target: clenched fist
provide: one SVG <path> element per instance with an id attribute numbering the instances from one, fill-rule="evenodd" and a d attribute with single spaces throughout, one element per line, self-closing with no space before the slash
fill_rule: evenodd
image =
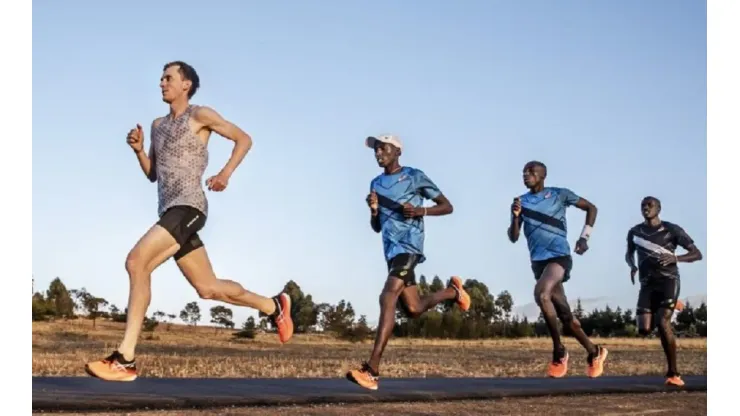
<path id="1" fill-rule="evenodd" d="M 143 150 L 144 140 L 144 135 L 143 130 L 140 124 L 137 124 L 135 129 L 130 130 L 127 136 L 127 142 L 132 149 L 137 153 L 141 152 Z"/>
<path id="2" fill-rule="evenodd" d="M 370 208 L 373 215 L 376 215 L 378 211 L 378 199 L 377 194 L 374 190 L 367 196 L 366 201 L 367 203 Z"/>

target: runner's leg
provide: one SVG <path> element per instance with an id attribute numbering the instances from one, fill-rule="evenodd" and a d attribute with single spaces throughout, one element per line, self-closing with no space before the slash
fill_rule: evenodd
<path id="1" fill-rule="evenodd" d="M 179 245 L 169 232 L 158 224 L 152 227 L 137 243 L 129 253 L 126 262 L 126 269 L 129 276 L 130 286 L 127 315 L 126 327 L 123 339 L 117 350 L 128 360 L 134 359 L 135 351 L 145 316 L 151 300 L 151 273 L 180 249 Z"/>
<path id="2" fill-rule="evenodd" d="M 269 316 L 277 327 L 280 338 L 283 343 L 288 341 L 293 335 L 293 323 L 291 317 L 291 305 L 290 298 L 285 292 L 272 298 L 265 297 L 248 291 L 241 285 L 235 281 L 218 278 L 215 274 L 205 248 L 198 235 L 194 234 L 183 246 L 183 247 L 175 256 L 176 263 L 183 274 L 194 288 L 202 299 L 211 299 L 239 306 L 244 306 L 259 310 Z"/>

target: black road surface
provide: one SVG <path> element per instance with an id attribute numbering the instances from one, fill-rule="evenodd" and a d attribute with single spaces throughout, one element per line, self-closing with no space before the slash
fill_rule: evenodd
<path id="1" fill-rule="evenodd" d="M 132 382 L 109 382 L 89 377 L 33 377 L 33 411 L 81 411 L 202 408 L 240 406 L 265 406 L 341 403 L 456 400 L 469 399 L 494 399 L 506 397 L 543 396 L 578 394 L 639 393 L 674 391 L 680 389 L 688 391 L 707 391 L 707 376 L 684 376 L 685 386 L 680 388 L 665 386 L 663 377 L 637 376 L 604 377 L 593 379 L 582 377 L 568 377 L 561 379 L 533 378 L 381 378 L 378 391 L 366 390 L 344 379 L 304 379 L 142 378 Z"/>

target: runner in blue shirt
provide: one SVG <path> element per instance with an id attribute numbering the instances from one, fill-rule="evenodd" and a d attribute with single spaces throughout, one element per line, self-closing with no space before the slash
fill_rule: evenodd
<path id="1" fill-rule="evenodd" d="M 378 389 L 379 366 L 382 354 L 394 327 L 397 303 L 399 299 L 409 317 L 416 318 L 443 301 L 455 300 L 464 312 L 470 308 L 470 298 L 463 286 L 462 279 L 456 276 L 451 278 L 446 289 L 420 298 L 416 284 L 415 267 L 425 261 L 424 248 L 424 216 L 438 216 L 452 214 L 453 206 L 434 183 L 422 170 L 398 164 L 402 148 L 401 140 L 392 134 L 366 138 L 366 145 L 374 150 L 376 161 L 384 171 L 371 181 L 367 202 L 371 212 L 370 226 L 377 233 L 381 233 L 384 255 L 388 269 L 388 276 L 380 298 L 380 315 L 375 343 L 370 360 L 357 369 L 347 372 L 347 379 L 373 391 Z M 436 206 L 424 207 L 424 200 L 433 200 Z"/>
<path id="2" fill-rule="evenodd" d="M 566 375 L 568 367 L 568 354 L 561 341 L 557 321 L 559 317 L 565 331 L 569 331 L 587 351 L 587 376 L 598 377 L 603 373 L 603 365 L 608 353 L 607 349 L 592 343 L 581 327 L 580 322 L 573 316 L 564 291 L 563 283 L 569 280 L 572 264 L 567 234 L 566 207 L 574 206 L 587 212 L 585 225 L 582 233 L 575 246 L 575 253 L 581 255 L 588 250 L 588 240 L 596 218 L 597 209 L 593 204 L 566 188 L 545 187 L 547 168 L 542 162 L 532 161 L 526 164 L 523 170 L 523 180 L 528 192 L 514 199 L 511 209 L 511 224 L 508 230 L 509 239 L 513 243 L 517 242 L 522 226 L 528 246 L 535 279 L 535 299 L 543 314 L 553 341 L 553 358 L 548 367 L 548 376 L 558 378 Z"/>

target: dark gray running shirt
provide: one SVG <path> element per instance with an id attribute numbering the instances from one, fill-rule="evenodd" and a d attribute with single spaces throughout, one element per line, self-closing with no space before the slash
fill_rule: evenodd
<path id="1" fill-rule="evenodd" d="M 208 163 L 208 151 L 206 146 L 200 138 L 190 130 L 188 121 L 197 107 L 192 105 L 182 114 L 174 119 L 169 115 L 165 116 L 159 124 L 152 131 L 152 141 L 155 155 L 158 190 L 158 213 L 160 217 L 166 210 L 174 206 L 181 205 L 191 206 L 201 211 L 204 215 L 208 215 L 208 202 L 202 185 L 203 181 L 203 175 Z"/>

